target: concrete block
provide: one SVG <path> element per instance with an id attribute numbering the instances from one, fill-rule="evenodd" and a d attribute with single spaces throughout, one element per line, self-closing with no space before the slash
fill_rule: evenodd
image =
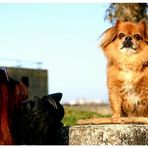
<path id="1" fill-rule="evenodd" d="M 85 125 L 68 127 L 64 127 L 59 130 L 58 131 L 56 135 L 58 140 L 57 142 L 56 140 L 56 144 L 65 145 L 65 144 L 68 145 L 148 145 L 148 125 L 136 124 L 125 124 L 121 125 L 117 124 L 105 124 L 101 125 Z"/>

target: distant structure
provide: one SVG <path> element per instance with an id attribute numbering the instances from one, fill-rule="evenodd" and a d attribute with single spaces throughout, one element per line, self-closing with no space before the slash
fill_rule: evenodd
<path id="1" fill-rule="evenodd" d="M 6 67 L 8 72 L 8 75 L 14 79 L 20 81 L 21 81 L 28 87 L 29 97 L 31 100 L 34 96 L 38 96 L 41 97 L 48 94 L 48 71 L 45 69 L 35 69 L 27 68 L 11 67 Z"/>
<path id="2" fill-rule="evenodd" d="M 80 99 L 72 100 L 70 101 L 65 103 L 65 105 L 87 105 L 100 104 L 104 104 L 104 102 L 100 99 L 101 100 L 97 99 L 90 99 L 86 98 L 88 99 L 84 98 L 78 98 Z"/>
<path id="3" fill-rule="evenodd" d="M 12 67 L 23 68 L 21 67 L 34 68 L 41 69 L 42 67 L 42 62 L 38 61 L 34 61 L 24 60 L 14 59 L 0 58 L 0 61 L 1 65 L 7 65 L 8 67 Z"/>

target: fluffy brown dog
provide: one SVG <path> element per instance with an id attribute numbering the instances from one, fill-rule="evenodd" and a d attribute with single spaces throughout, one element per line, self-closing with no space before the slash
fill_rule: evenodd
<path id="1" fill-rule="evenodd" d="M 147 23 L 143 20 L 138 23 L 127 22 L 123 22 L 117 21 L 116 25 L 106 30 L 103 34 L 103 38 L 101 44 L 103 50 L 108 62 L 107 69 L 107 82 L 109 93 L 109 98 L 113 114 L 112 118 L 98 118 L 83 120 L 78 121 L 78 124 L 86 124 L 93 123 L 91 124 L 110 123 L 141 123 L 148 124 L 148 66 L 148 47 L 147 28 Z"/>

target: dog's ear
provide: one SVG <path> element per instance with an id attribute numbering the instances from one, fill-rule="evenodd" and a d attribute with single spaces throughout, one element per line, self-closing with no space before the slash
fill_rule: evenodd
<path id="1" fill-rule="evenodd" d="M 145 40 L 148 41 L 148 36 L 147 27 L 147 23 L 145 19 L 142 19 L 139 23 L 139 27 L 142 35 Z"/>
<path id="2" fill-rule="evenodd" d="M 116 29 L 117 27 L 118 29 L 121 22 L 120 20 L 117 20 L 115 25 Z"/>
<path id="3" fill-rule="evenodd" d="M 102 39 L 100 43 L 100 47 L 104 49 L 104 48 L 110 44 L 110 43 L 116 39 L 117 33 L 118 28 L 120 24 L 120 22 L 121 21 L 117 20 L 116 24 L 112 27 L 106 30 L 102 35 Z"/>

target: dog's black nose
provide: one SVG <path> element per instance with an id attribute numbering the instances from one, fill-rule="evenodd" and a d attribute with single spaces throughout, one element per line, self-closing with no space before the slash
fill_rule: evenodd
<path id="1" fill-rule="evenodd" d="M 127 41 L 131 41 L 132 39 L 132 37 L 128 36 L 124 39 Z"/>
<path id="2" fill-rule="evenodd" d="M 130 48 L 133 46 L 132 37 L 130 36 L 126 36 L 124 42 L 123 43 L 123 47 Z"/>

